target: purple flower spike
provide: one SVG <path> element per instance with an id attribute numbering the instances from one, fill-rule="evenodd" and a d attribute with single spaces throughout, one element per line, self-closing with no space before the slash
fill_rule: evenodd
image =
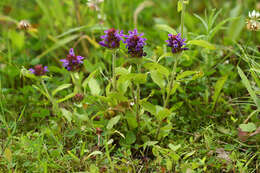
<path id="1" fill-rule="evenodd" d="M 68 54 L 66 59 L 62 59 L 60 60 L 63 64 L 64 67 L 69 71 L 75 71 L 79 69 L 83 63 L 84 57 L 80 56 L 76 56 L 74 52 L 74 50 L 72 47 L 69 52 L 69 54 Z"/>
<path id="2" fill-rule="evenodd" d="M 182 47 L 186 45 L 185 41 L 187 40 L 183 38 L 182 40 L 181 35 L 179 32 L 177 35 L 173 35 L 171 34 L 167 35 L 169 36 L 168 40 L 165 41 L 169 44 L 166 45 L 172 48 L 172 53 L 178 53 L 185 50 L 188 50 L 188 48 Z"/>
<path id="3" fill-rule="evenodd" d="M 48 70 L 47 66 L 44 66 L 44 68 L 41 64 L 39 65 L 35 65 L 34 68 L 30 68 L 29 71 L 37 76 L 41 76 L 45 75 L 46 72 L 48 72 Z"/>
<path id="4" fill-rule="evenodd" d="M 110 29 L 105 31 L 104 30 L 105 35 L 101 36 L 101 40 L 102 38 L 103 40 L 99 42 L 100 45 L 104 47 L 106 47 L 112 49 L 119 48 L 120 44 L 120 41 L 124 39 L 122 39 L 123 35 L 123 31 L 120 31 L 120 34 L 119 31 L 113 28 Z"/>
<path id="5" fill-rule="evenodd" d="M 129 31 L 129 35 L 125 35 L 126 40 L 123 42 L 126 43 L 126 47 L 128 48 L 128 53 L 133 57 L 139 57 L 146 56 L 146 54 L 143 50 L 144 45 L 146 45 L 145 41 L 147 40 L 146 38 L 142 38 L 143 34 L 144 35 L 143 33 L 139 34 L 137 30 L 137 29 L 132 30 L 134 31 Z"/>

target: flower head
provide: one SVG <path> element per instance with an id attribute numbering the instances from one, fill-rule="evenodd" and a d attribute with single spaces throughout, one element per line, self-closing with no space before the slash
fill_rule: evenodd
<path id="1" fill-rule="evenodd" d="M 172 53 L 178 53 L 185 50 L 188 50 L 188 48 L 182 47 L 186 45 L 185 40 L 186 42 L 186 39 L 182 39 L 181 36 L 181 34 L 179 33 L 176 35 L 171 34 L 167 35 L 169 36 L 168 40 L 165 41 L 169 44 L 166 45 L 172 48 Z"/>
<path id="2" fill-rule="evenodd" d="M 29 71 L 37 76 L 41 76 L 45 75 L 46 72 L 48 72 L 48 70 L 47 66 L 42 66 L 40 63 L 39 65 L 35 65 L 34 68 L 30 68 Z"/>
<path id="3" fill-rule="evenodd" d="M 110 29 L 109 29 L 105 31 L 104 30 L 105 35 L 101 36 L 101 40 L 102 38 L 103 40 L 99 42 L 100 45 L 111 49 L 119 48 L 120 44 L 120 41 L 124 39 L 122 39 L 123 35 L 123 31 L 122 30 L 119 34 L 119 31 L 113 28 L 112 28 Z"/>
<path id="4" fill-rule="evenodd" d="M 105 1 L 103 0 L 89 0 L 87 3 L 87 5 L 90 9 L 98 11 L 100 11 L 99 4 Z"/>
<path id="5" fill-rule="evenodd" d="M 126 47 L 128 48 L 128 53 L 133 57 L 139 57 L 146 56 L 146 54 L 143 49 L 144 45 L 146 45 L 145 41 L 147 40 L 146 38 L 142 38 L 143 34 L 144 35 L 143 33 L 139 34 L 137 30 L 137 29 L 132 30 L 134 31 L 129 31 L 129 35 L 125 35 L 126 40 L 123 42 L 126 43 Z"/>
<path id="6" fill-rule="evenodd" d="M 254 10 L 251 12 L 249 12 L 249 18 L 254 19 L 252 18 L 256 19 L 260 17 L 260 13 Z"/>
<path id="7" fill-rule="evenodd" d="M 62 59 L 59 61 L 63 62 L 63 66 L 69 71 L 75 71 L 79 69 L 83 63 L 84 57 L 80 56 L 76 56 L 74 52 L 74 50 L 72 47 L 69 52 L 69 54 L 68 54 L 66 59 Z"/>
<path id="8" fill-rule="evenodd" d="M 260 13 L 255 11 L 254 9 L 252 12 L 249 12 L 249 19 L 247 19 L 247 29 L 253 31 L 258 31 L 260 28 L 260 21 L 259 23 L 260 19 Z"/>
<path id="9" fill-rule="evenodd" d="M 23 30 L 27 30 L 31 28 L 31 26 L 29 22 L 30 21 L 25 20 L 21 20 L 18 25 L 18 29 Z"/>

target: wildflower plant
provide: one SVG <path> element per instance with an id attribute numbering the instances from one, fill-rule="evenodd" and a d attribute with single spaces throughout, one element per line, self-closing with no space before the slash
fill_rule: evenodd
<path id="1" fill-rule="evenodd" d="M 29 71 L 33 74 L 37 76 L 41 76 L 45 75 L 46 72 L 48 72 L 48 67 L 46 66 L 42 66 L 40 63 L 39 65 L 35 65 L 34 68 L 30 68 Z"/>
<path id="2" fill-rule="evenodd" d="M 62 59 L 60 60 L 63 64 L 64 68 L 68 70 L 69 71 L 78 71 L 81 67 L 83 63 L 84 57 L 80 56 L 76 56 L 74 52 L 74 50 L 75 49 L 71 48 L 68 55 L 67 55 L 66 59 Z"/>
<path id="3" fill-rule="evenodd" d="M 114 90 L 116 90 L 116 78 L 115 73 L 116 55 L 117 50 L 120 46 L 120 42 L 123 41 L 123 31 L 119 31 L 113 28 L 112 28 L 105 31 L 104 30 L 105 35 L 101 36 L 102 41 L 99 42 L 100 45 L 109 49 L 113 50 L 112 65 L 112 85 Z"/>
<path id="4" fill-rule="evenodd" d="M 111 49 L 115 49 L 119 48 L 120 44 L 120 43 L 123 39 L 123 31 L 119 31 L 113 28 L 112 28 L 110 29 L 109 29 L 105 31 L 104 30 L 105 35 L 101 36 L 101 40 L 102 38 L 103 40 L 99 42 L 100 45 L 107 48 Z"/>
<path id="5" fill-rule="evenodd" d="M 28 70 L 24 69 L 24 67 L 21 71 L 21 74 L 26 77 L 33 79 L 37 82 L 36 83 L 33 87 L 48 99 L 52 106 L 52 110 L 54 114 L 59 115 L 60 113 L 59 106 L 58 108 L 58 103 L 59 103 L 68 99 L 69 99 L 69 97 L 60 99 L 56 99 L 55 96 L 58 92 L 71 86 L 71 84 L 64 84 L 58 87 L 51 92 L 49 90 L 47 86 L 46 87 L 46 82 L 52 78 L 46 75 L 49 71 L 47 66 L 43 66 L 42 64 L 38 64 Z"/>
<path id="6" fill-rule="evenodd" d="M 169 47 L 171 47 L 172 53 L 179 53 L 185 50 L 188 50 L 188 48 L 184 47 L 186 45 L 185 41 L 187 40 L 183 38 L 181 38 L 181 33 L 179 33 L 175 35 L 171 34 L 168 35 L 169 39 L 165 41 L 169 44 L 166 45 Z"/>
<path id="7" fill-rule="evenodd" d="M 260 13 L 254 10 L 251 12 L 249 12 L 248 16 L 249 18 L 247 20 L 247 29 L 253 31 L 258 31 L 260 28 Z"/>
<path id="8" fill-rule="evenodd" d="M 82 92 L 81 87 L 81 83 L 80 78 L 78 73 L 80 70 L 84 62 L 83 62 L 85 58 L 79 55 L 76 55 L 73 48 L 71 48 L 69 52 L 69 53 L 65 59 L 63 59 L 59 60 L 63 63 L 63 67 L 68 71 L 70 72 L 72 80 L 75 86 L 75 92 L 79 92 L 80 93 Z"/>
<path id="9" fill-rule="evenodd" d="M 126 45 L 127 50 L 128 48 L 128 55 L 129 53 L 131 57 L 140 58 L 147 55 L 144 51 L 143 49 L 146 44 L 146 42 L 144 42 L 148 39 L 141 37 L 144 35 L 143 33 L 139 34 L 136 28 L 132 31 L 128 31 L 129 35 L 125 35 L 126 40 L 124 42 Z"/>

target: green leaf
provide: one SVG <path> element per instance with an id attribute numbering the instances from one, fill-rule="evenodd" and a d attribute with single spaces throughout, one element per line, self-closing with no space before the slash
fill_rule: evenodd
<path id="1" fill-rule="evenodd" d="M 49 115 L 50 115 L 50 111 L 47 109 L 41 108 L 39 113 L 36 112 L 32 113 L 32 117 L 34 117 L 43 118 Z"/>
<path id="2" fill-rule="evenodd" d="M 86 88 L 89 82 L 89 80 L 95 77 L 98 71 L 96 70 L 94 71 L 83 81 L 82 86 L 84 89 L 85 91 L 86 89 Z"/>
<path id="3" fill-rule="evenodd" d="M 116 75 L 125 75 L 130 73 L 128 70 L 122 67 L 119 67 L 115 68 L 115 71 Z"/>
<path id="4" fill-rule="evenodd" d="M 216 48 L 214 45 L 204 40 L 190 40 L 187 44 L 191 45 L 195 45 L 203 47 L 211 50 L 215 50 Z"/>
<path id="5" fill-rule="evenodd" d="M 243 83 L 247 89 L 251 97 L 254 101 L 258 108 L 259 110 L 260 108 L 260 104 L 259 99 L 256 95 L 256 94 L 252 88 L 249 81 L 244 73 L 239 66 L 237 66 L 238 72 L 241 78 Z"/>
<path id="6" fill-rule="evenodd" d="M 169 26 L 170 25 L 162 24 L 156 24 L 155 26 L 157 29 L 165 31 L 171 34 L 177 35 L 175 34 L 177 34 L 176 30 Z"/>
<path id="7" fill-rule="evenodd" d="M 163 66 L 157 63 L 147 63 L 143 65 L 145 66 L 144 67 L 149 70 L 152 71 L 158 71 L 156 72 L 160 73 L 166 77 L 170 76 L 169 75 L 169 70 Z"/>
<path id="8" fill-rule="evenodd" d="M 178 1 L 177 8 L 177 10 L 178 12 L 182 11 L 182 1 Z"/>
<path id="9" fill-rule="evenodd" d="M 76 93 L 72 93 L 68 95 L 61 99 L 57 100 L 57 103 L 60 103 L 72 98 L 76 95 Z"/>
<path id="10" fill-rule="evenodd" d="M 121 75 L 117 81 L 117 87 L 118 91 L 122 93 L 123 95 L 127 90 L 128 88 L 131 83 L 129 79 L 128 74 L 124 74 L 126 75 Z"/>
<path id="11" fill-rule="evenodd" d="M 155 116 L 157 115 L 156 108 L 156 106 L 148 102 L 141 102 L 141 106 L 142 105 L 144 110 L 150 113 Z"/>
<path id="12" fill-rule="evenodd" d="M 184 71 L 186 72 L 182 72 L 182 73 L 178 75 L 176 79 L 179 80 L 191 75 L 198 73 L 197 71 Z"/>
<path id="13" fill-rule="evenodd" d="M 170 94 L 171 94 L 171 95 L 175 93 L 178 88 L 179 88 L 180 84 L 179 82 L 174 82 L 174 84 Z"/>
<path id="14" fill-rule="evenodd" d="M 162 74 L 157 72 L 157 71 L 152 70 L 151 72 L 150 70 L 152 80 L 162 89 L 165 87 L 166 83 Z"/>
<path id="15" fill-rule="evenodd" d="M 12 161 L 12 153 L 10 149 L 8 148 L 6 148 L 3 154 L 3 155 L 7 160 L 10 164 Z"/>
<path id="16" fill-rule="evenodd" d="M 131 112 L 130 111 L 126 112 L 126 119 L 130 128 L 130 129 L 134 129 L 137 128 L 138 125 L 135 114 L 133 113 L 135 112 Z"/>
<path id="17" fill-rule="evenodd" d="M 100 155 L 104 154 L 100 151 L 94 151 L 88 155 L 87 158 L 90 158 L 92 156 Z"/>
<path id="18" fill-rule="evenodd" d="M 195 154 L 196 151 L 193 151 L 188 153 L 184 156 L 183 160 L 187 160 L 186 159 L 194 154 Z"/>
<path id="19" fill-rule="evenodd" d="M 146 83 L 147 79 L 147 74 L 139 74 L 141 73 L 133 74 L 134 73 L 130 74 L 131 76 L 131 78 L 133 82 L 138 84 L 142 84 Z"/>
<path id="20" fill-rule="evenodd" d="M 171 150 L 175 152 L 180 148 L 181 148 L 181 144 L 176 145 L 170 144 L 168 146 Z"/>
<path id="21" fill-rule="evenodd" d="M 63 108 L 61 108 L 62 115 L 70 122 L 71 122 L 72 118 L 72 113 L 69 111 Z"/>
<path id="22" fill-rule="evenodd" d="M 243 132 L 252 132 L 256 130 L 256 125 L 253 123 L 250 123 L 246 124 L 240 124 L 239 127 Z"/>
<path id="23" fill-rule="evenodd" d="M 121 117 L 119 114 L 118 116 L 114 117 L 111 119 L 109 121 L 107 125 L 107 129 L 110 130 L 112 129 L 114 125 L 116 125 L 119 121 Z"/>
<path id="24" fill-rule="evenodd" d="M 215 89 L 213 97 L 213 104 L 212 108 L 213 110 L 217 102 L 218 98 L 225 83 L 228 78 L 227 74 L 226 76 L 221 77 L 217 82 L 215 86 Z"/>
<path id="25" fill-rule="evenodd" d="M 171 159 L 169 158 L 167 158 L 166 161 L 166 167 L 168 171 L 171 171 L 172 170 L 172 166 L 173 164 Z"/>
<path id="26" fill-rule="evenodd" d="M 159 121 L 161 121 L 167 117 L 171 115 L 171 111 L 166 108 L 164 108 L 160 106 L 156 106 L 156 110 L 157 114 L 156 117 L 157 117 Z"/>
<path id="27" fill-rule="evenodd" d="M 132 131 L 128 131 L 124 140 L 125 140 L 125 143 L 129 145 L 133 144 L 136 140 L 136 136 L 135 135 Z"/>
<path id="28" fill-rule="evenodd" d="M 96 80 L 93 78 L 91 78 L 88 83 L 89 89 L 90 87 L 91 94 L 95 96 L 100 95 L 101 90 L 99 85 L 97 81 L 98 80 Z"/>
<path id="29" fill-rule="evenodd" d="M 55 96 L 57 92 L 61 91 L 68 88 L 72 86 L 72 84 L 65 84 L 61 85 L 52 92 L 52 96 Z"/>
<path id="30" fill-rule="evenodd" d="M 41 93 L 50 100 L 51 100 L 51 99 L 47 93 L 42 89 L 35 85 L 32 85 L 32 87 L 39 91 Z"/>

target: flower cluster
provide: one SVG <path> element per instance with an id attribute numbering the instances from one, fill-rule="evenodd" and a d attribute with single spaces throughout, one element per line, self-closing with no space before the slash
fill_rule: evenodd
<path id="1" fill-rule="evenodd" d="M 143 49 L 145 47 L 143 46 L 147 44 L 144 42 L 148 39 L 144 38 L 141 37 L 144 35 L 143 33 L 139 34 L 137 30 L 137 29 L 132 30 L 134 31 L 129 31 L 129 35 L 125 35 L 126 40 L 123 42 L 126 43 L 126 47 L 128 48 L 128 53 L 133 57 L 139 57 L 146 56 L 146 54 Z"/>
<path id="2" fill-rule="evenodd" d="M 74 52 L 73 48 L 71 48 L 68 55 L 67 55 L 66 59 L 62 59 L 59 61 L 63 62 L 63 66 L 69 71 L 75 71 L 79 69 L 83 63 L 84 57 L 80 56 L 76 56 Z"/>
<path id="3" fill-rule="evenodd" d="M 171 34 L 167 35 L 169 36 L 168 40 L 165 41 L 169 44 L 166 45 L 172 48 L 172 53 L 178 53 L 185 50 L 188 50 L 188 48 L 182 47 L 186 45 L 185 40 L 186 42 L 186 39 L 182 39 L 181 36 L 181 34 L 179 33 L 176 35 Z"/>
<path id="4" fill-rule="evenodd" d="M 123 31 L 122 30 L 119 34 L 119 31 L 113 28 L 110 29 L 105 31 L 104 30 L 105 35 L 101 36 L 101 40 L 102 38 L 103 40 L 99 42 L 100 45 L 111 49 L 119 48 L 120 44 L 120 41 L 124 39 L 122 39 L 123 35 Z"/>
<path id="5" fill-rule="evenodd" d="M 90 0 L 87 2 L 87 6 L 91 9 L 96 11 L 100 11 L 100 9 L 99 5 L 103 2 L 105 1 L 103 0 Z"/>
<path id="6" fill-rule="evenodd" d="M 254 9 L 252 12 L 249 12 L 249 19 L 247 19 L 247 26 L 248 30 L 254 31 L 258 31 L 260 28 L 260 21 L 259 23 L 260 19 L 260 13 L 255 11 Z"/>
<path id="7" fill-rule="evenodd" d="M 45 75 L 46 72 L 48 72 L 48 70 L 47 66 L 42 66 L 40 63 L 39 65 L 35 65 L 34 68 L 30 68 L 29 71 L 37 76 L 41 76 Z"/>
<path id="8" fill-rule="evenodd" d="M 256 19 L 260 17 L 260 13 L 255 11 L 254 9 L 252 12 L 249 12 L 249 18 L 254 19 L 252 18 Z"/>

